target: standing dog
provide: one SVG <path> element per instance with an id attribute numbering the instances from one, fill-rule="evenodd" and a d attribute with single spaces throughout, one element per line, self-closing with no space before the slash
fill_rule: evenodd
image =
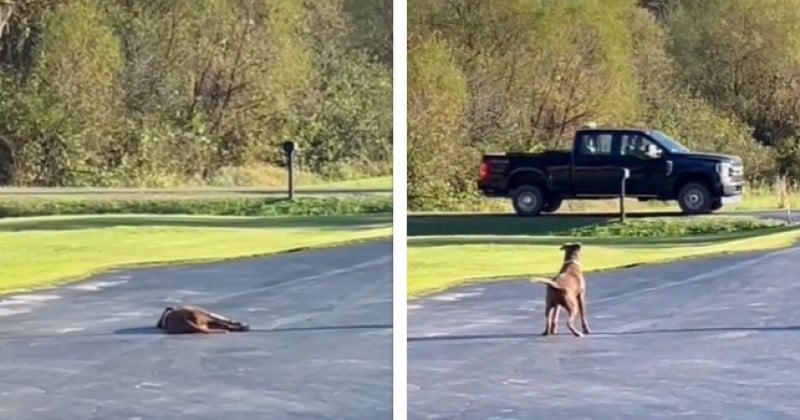
<path id="1" fill-rule="evenodd" d="M 564 259 L 560 271 L 553 279 L 539 278 L 531 278 L 531 281 L 540 282 L 547 284 L 545 313 L 546 319 L 545 329 L 542 335 L 555 335 L 560 307 L 564 307 L 568 314 L 567 326 L 574 336 L 579 337 L 590 333 L 586 312 L 586 286 L 579 259 L 582 244 L 576 243 L 562 245 L 560 249 L 564 251 Z M 580 318 L 583 334 L 576 329 L 574 324 L 579 314 Z"/>
<path id="2" fill-rule="evenodd" d="M 156 326 L 157 328 L 162 329 L 168 334 L 211 333 L 242 332 L 249 331 L 249 327 L 247 324 L 229 319 L 201 308 L 192 306 L 182 306 L 176 308 L 168 307 L 164 310 Z"/>

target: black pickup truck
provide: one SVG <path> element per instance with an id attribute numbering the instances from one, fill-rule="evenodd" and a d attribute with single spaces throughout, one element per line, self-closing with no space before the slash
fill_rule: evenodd
<path id="1" fill-rule="evenodd" d="M 478 188 L 485 197 L 511 198 L 516 214 L 523 216 L 536 216 L 543 212 L 556 212 L 564 199 L 604 199 L 619 197 L 625 168 L 629 171 L 625 184 L 626 196 L 645 200 L 677 200 L 684 214 L 705 214 L 720 209 L 724 203 L 740 201 L 743 187 L 743 165 L 740 156 L 693 152 L 660 131 L 622 128 L 600 128 L 592 127 L 578 130 L 575 135 L 572 150 L 552 150 L 539 153 L 484 154 L 481 161 Z"/>

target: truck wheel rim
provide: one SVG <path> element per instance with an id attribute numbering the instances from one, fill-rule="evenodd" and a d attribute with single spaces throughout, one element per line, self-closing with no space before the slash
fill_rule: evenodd
<path id="1" fill-rule="evenodd" d="M 537 204 L 537 200 L 535 195 L 531 193 L 526 192 L 521 194 L 518 198 L 518 204 L 520 208 L 526 211 L 532 211 Z"/>
<path id="2" fill-rule="evenodd" d="M 684 202 L 687 207 L 693 210 L 696 210 L 702 207 L 704 203 L 704 198 L 702 192 L 697 189 L 691 189 L 685 194 L 684 198 Z"/>

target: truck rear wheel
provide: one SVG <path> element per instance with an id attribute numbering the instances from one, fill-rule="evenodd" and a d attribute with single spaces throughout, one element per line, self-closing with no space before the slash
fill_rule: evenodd
<path id="1" fill-rule="evenodd" d="M 522 216 L 537 216 L 541 213 L 543 204 L 544 204 L 542 191 L 538 187 L 531 185 L 524 185 L 515 189 L 512 194 L 512 204 L 517 215 Z"/>
<path id="2" fill-rule="evenodd" d="M 685 214 L 709 214 L 713 205 L 713 199 L 707 187 L 701 183 L 691 182 L 682 187 L 678 195 L 678 202 L 681 209 Z"/>

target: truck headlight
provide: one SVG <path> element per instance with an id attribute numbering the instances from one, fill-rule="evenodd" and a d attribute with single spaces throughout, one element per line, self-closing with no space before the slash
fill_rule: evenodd
<path id="1" fill-rule="evenodd" d="M 723 163 L 717 163 L 716 166 L 716 170 L 719 175 L 721 180 L 725 181 L 731 179 L 731 167 L 730 163 L 726 162 L 721 162 Z"/>

